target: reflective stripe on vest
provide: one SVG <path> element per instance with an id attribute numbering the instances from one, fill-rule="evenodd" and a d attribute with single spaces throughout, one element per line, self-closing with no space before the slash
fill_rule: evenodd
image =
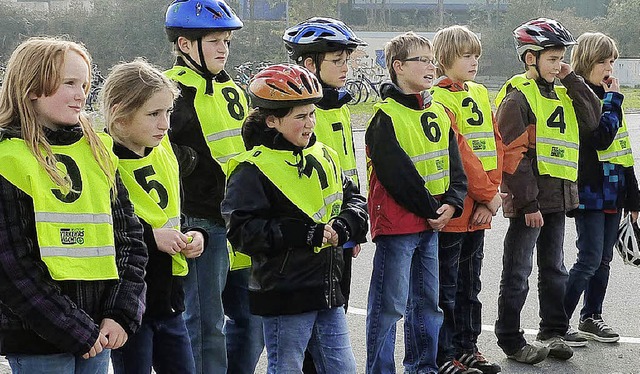
<path id="1" fill-rule="evenodd" d="M 228 176 L 241 162 L 246 162 L 256 165 L 265 176 L 297 207 L 317 223 L 326 223 L 340 213 L 342 205 L 342 174 L 337 153 L 332 149 L 317 141 L 313 146 L 303 150 L 301 155 L 296 155 L 291 151 L 274 150 L 263 146 L 257 146 L 230 161 Z M 297 166 L 302 161 L 302 172 L 300 175 Z"/>
<path id="2" fill-rule="evenodd" d="M 0 141 L 0 174 L 15 186 L 30 196 L 33 200 L 37 239 L 41 257 L 53 280 L 97 280 L 118 279 L 118 272 L 115 259 L 115 250 L 111 203 L 111 194 L 109 180 L 94 158 L 88 141 L 84 137 L 72 145 L 58 146 L 50 146 L 58 161 L 57 166 L 62 173 L 67 173 L 71 181 L 72 190 L 68 191 L 55 184 L 33 156 L 23 140 L 15 138 Z M 107 136 L 101 134 L 100 138 L 108 150 L 112 163 L 117 166 L 117 159 L 111 151 L 113 141 Z"/>
<path id="3" fill-rule="evenodd" d="M 572 100 L 568 96 L 564 87 L 555 86 L 554 90 L 559 99 L 550 99 L 542 96 L 535 81 L 522 74 L 514 76 L 503 86 L 496 99 L 497 106 L 505 96 L 507 87 L 511 86 L 523 93 L 536 118 L 536 150 L 538 171 L 540 175 L 548 175 L 574 182 L 577 180 L 579 149 L 579 135 L 578 124 Z"/>
<path id="4" fill-rule="evenodd" d="M 122 180 L 130 194 L 130 199 L 134 206 L 134 212 L 145 221 L 154 229 L 159 228 L 172 228 L 180 231 L 180 192 L 178 163 L 168 138 L 165 136 L 159 145 L 151 150 L 147 156 L 137 159 L 121 159 L 118 166 Z M 189 272 L 185 256 L 181 253 L 177 253 L 172 256 L 172 274 L 178 276 L 185 276 Z"/>
<path id="5" fill-rule="evenodd" d="M 401 147 L 412 161 L 417 171 L 424 181 L 426 189 L 434 196 L 443 194 L 449 187 L 449 154 L 448 150 L 449 144 L 450 118 L 441 104 L 434 102 L 427 108 L 423 110 L 413 110 L 398 103 L 390 97 L 374 105 L 375 110 L 382 110 L 391 118 L 396 137 Z"/>
<path id="6" fill-rule="evenodd" d="M 497 168 L 497 154 L 495 136 L 493 129 L 493 119 L 491 107 L 487 89 L 481 85 L 470 81 L 465 83 L 467 90 L 454 92 L 447 89 L 435 86 L 431 90 L 434 100 L 441 103 L 455 114 L 460 133 L 464 136 L 471 149 L 481 162 L 485 171 L 493 170 Z"/>
<path id="7" fill-rule="evenodd" d="M 194 105 L 204 138 L 208 146 L 212 157 L 221 167 L 224 172 L 227 168 L 226 164 L 231 158 L 245 151 L 244 143 L 241 136 L 241 130 L 242 124 L 248 113 L 247 99 L 241 90 L 232 80 L 222 83 L 213 81 L 214 91 L 212 95 L 205 94 L 206 86 L 206 80 L 188 67 L 176 66 L 165 72 L 168 77 L 186 86 L 196 88 Z"/>
<path id="8" fill-rule="evenodd" d="M 634 161 L 626 120 L 623 113 L 621 127 L 618 128 L 615 138 L 606 150 L 597 150 L 598 157 L 599 161 L 620 165 L 624 167 L 630 167 L 634 165 Z"/>
<path id="9" fill-rule="evenodd" d="M 357 173 L 355 151 L 349 109 L 347 105 L 343 105 L 342 107 L 333 109 L 325 110 L 320 108 L 316 108 L 315 117 L 316 115 L 316 124 L 314 131 L 317 140 L 328 146 L 337 152 L 344 174 L 353 180 L 355 184 L 359 186 L 359 181 Z"/>

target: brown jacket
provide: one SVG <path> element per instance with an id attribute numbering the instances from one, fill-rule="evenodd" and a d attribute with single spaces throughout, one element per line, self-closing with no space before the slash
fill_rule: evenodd
<path id="1" fill-rule="evenodd" d="M 503 178 L 500 190 L 508 195 L 503 201 L 503 212 L 505 217 L 511 218 L 538 211 L 542 213 L 566 212 L 578 207 L 578 192 L 576 183 L 538 173 L 536 157 L 536 118 L 523 93 L 508 86 L 506 95 L 496 112 L 496 118 L 504 146 Z M 600 101 L 590 88 L 584 83 L 583 79 L 572 72 L 560 81 L 567 89 L 568 96 L 572 99 L 576 114 L 580 131 L 580 138 L 591 133 L 598 124 L 601 108 Z M 556 98 L 553 85 L 537 81 L 542 96 Z"/>

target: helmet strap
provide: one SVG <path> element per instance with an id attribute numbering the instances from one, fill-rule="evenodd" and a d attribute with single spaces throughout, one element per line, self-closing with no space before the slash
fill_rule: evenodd
<path id="1" fill-rule="evenodd" d="M 206 81 L 206 85 L 205 94 L 209 95 L 213 95 L 213 86 L 212 82 L 216 75 L 215 75 L 208 70 L 204 56 L 202 46 L 202 37 L 198 37 L 196 40 L 200 63 L 198 63 L 188 54 L 180 50 L 181 55 L 204 77 Z"/>
<path id="2" fill-rule="evenodd" d="M 321 73 L 320 73 L 322 61 L 320 57 L 322 54 L 324 58 L 324 53 L 317 52 L 313 55 L 313 59 L 316 67 L 316 77 L 323 88 L 324 87 L 326 86 L 321 77 Z"/>

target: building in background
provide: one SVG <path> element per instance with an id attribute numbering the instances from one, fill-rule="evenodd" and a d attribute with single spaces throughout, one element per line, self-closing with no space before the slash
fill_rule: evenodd
<path id="1" fill-rule="evenodd" d="M 81 6 L 86 9 L 92 9 L 93 0 L 0 0 L 0 6 L 12 6 L 21 9 L 34 12 L 40 12 L 44 14 L 52 11 L 69 9 L 72 6 Z"/>

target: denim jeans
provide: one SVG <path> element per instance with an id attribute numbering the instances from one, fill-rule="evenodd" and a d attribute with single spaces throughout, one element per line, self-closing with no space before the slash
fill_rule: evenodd
<path id="1" fill-rule="evenodd" d="M 195 373 L 195 364 L 188 334 L 182 314 L 166 318 L 156 318 L 144 317 L 141 326 L 137 332 L 131 336 L 122 348 L 112 351 L 111 358 L 115 374 L 125 374 L 150 373 L 152 366 L 156 373 L 179 373 L 190 374 Z"/>
<path id="2" fill-rule="evenodd" d="M 588 211 L 578 210 L 575 216 L 575 221 L 577 233 L 577 239 L 576 243 L 578 250 L 577 259 L 569 273 L 564 304 L 567 314 L 570 318 L 577 307 L 580 297 L 584 291 L 583 307 L 580 314 L 582 320 L 594 314 L 602 314 L 602 306 L 605 296 L 609 278 L 610 265 L 613 255 L 613 248 L 617 239 L 617 232 L 621 217 L 621 212 L 611 214 L 600 211 Z"/>
<path id="3" fill-rule="evenodd" d="M 528 278 L 532 272 L 534 246 L 537 250 L 539 314 L 541 318 L 537 339 L 546 339 L 558 335 L 563 336 L 568 328 L 568 319 L 562 303 L 568 274 L 564 264 L 564 253 L 563 248 L 565 224 L 565 212 L 543 214 L 544 224 L 542 228 L 533 228 L 526 226 L 524 216 L 511 219 L 504 241 L 503 266 L 498 299 L 498 316 L 495 326 L 495 332 L 498 339 L 498 344 L 507 355 L 514 354 L 526 344 L 520 324 L 520 316 L 529 291 Z"/>
<path id="4" fill-rule="evenodd" d="M 227 356 L 235 361 L 229 367 L 236 367 L 236 362 L 245 369 L 228 373 L 236 374 L 253 373 L 259 356 L 255 357 L 255 352 L 261 352 L 263 345 L 259 323 L 256 331 L 252 334 L 235 333 L 235 329 L 242 329 L 248 326 L 256 326 L 255 322 L 249 323 L 246 319 L 260 318 L 250 315 L 248 302 L 231 306 L 225 310 L 222 300 L 222 294 L 226 284 L 229 271 L 229 262 L 226 238 L 226 228 L 208 219 L 190 217 L 186 216 L 186 225 L 194 227 L 200 227 L 206 230 L 209 236 L 208 244 L 201 256 L 194 259 L 188 259 L 189 272 L 185 279 L 185 311 L 184 316 L 191 342 L 197 373 L 212 374 L 227 373 Z M 232 277 L 227 294 L 248 292 L 244 283 L 244 288 L 238 287 L 234 281 L 239 279 Z M 225 311 L 231 321 L 226 329 L 230 342 L 225 339 Z M 245 340 L 238 342 L 232 340 L 237 337 Z M 238 298 L 249 296 L 239 294 Z M 241 314 L 236 311 L 242 310 Z"/>
<path id="5" fill-rule="evenodd" d="M 264 331 L 264 339 L 266 344 L 268 360 L 267 374 L 297 374 L 302 372 L 303 361 L 307 346 L 312 356 L 318 373 L 323 374 L 332 374 L 336 373 L 355 374 L 356 370 L 355 358 L 351 346 L 344 307 L 336 307 L 327 310 L 315 311 L 292 315 L 271 316 L 263 317 Z"/>
<path id="6" fill-rule="evenodd" d="M 225 313 L 228 317 L 225 324 L 225 329 L 228 365 L 227 374 L 253 374 L 264 347 L 262 317 L 251 314 L 249 308 L 249 296 L 248 285 L 251 268 L 238 270 L 230 271 L 227 277 L 227 282 L 222 297 Z"/>
<path id="7" fill-rule="evenodd" d="M 369 294 L 366 326 L 367 338 L 367 374 L 395 373 L 394 353 L 396 330 L 396 322 L 405 317 L 404 327 L 405 355 L 403 362 L 406 373 L 436 373 L 438 368 L 436 363 L 437 343 L 438 335 L 443 319 L 442 312 L 438 306 L 438 234 L 430 230 L 414 234 L 381 236 L 375 239 L 376 246 Z"/>
<path id="8" fill-rule="evenodd" d="M 444 318 L 438 341 L 438 364 L 440 365 L 459 356 L 464 353 L 472 353 L 477 351 L 477 339 L 481 331 L 481 311 L 482 305 L 478 298 L 481 287 L 480 275 L 483 257 L 484 235 L 484 230 L 469 232 L 439 232 L 439 262 L 440 296 L 439 306 L 443 310 Z"/>
<path id="9" fill-rule="evenodd" d="M 42 374 L 108 374 L 110 350 L 106 349 L 93 358 L 87 359 L 69 354 L 36 355 L 14 354 L 7 354 L 7 358 L 13 374 L 31 374 L 35 373 Z"/>

